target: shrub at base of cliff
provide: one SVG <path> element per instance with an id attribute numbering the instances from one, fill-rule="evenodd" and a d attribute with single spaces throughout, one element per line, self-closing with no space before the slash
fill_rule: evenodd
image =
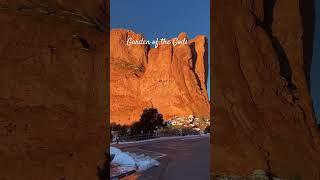
<path id="1" fill-rule="evenodd" d="M 166 127 L 161 129 L 160 128 L 157 132 L 157 135 L 161 137 L 175 136 L 179 136 L 194 135 L 199 135 L 200 133 L 200 132 L 192 128 L 188 127 Z"/>
<path id="2" fill-rule="evenodd" d="M 125 125 L 121 125 L 113 123 L 110 125 L 111 141 L 119 141 L 119 139 L 126 140 L 133 140 L 137 139 L 141 140 L 142 136 L 146 135 L 146 138 L 151 138 L 150 134 L 151 135 L 154 135 L 156 130 L 164 127 L 164 122 L 162 114 L 159 113 L 157 109 L 153 108 L 148 108 L 150 109 L 145 109 L 141 115 L 140 119 L 139 121 L 134 123 L 130 126 Z"/>
<path id="3" fill-rule="evenodd" d="M 159 113 L 157 109 L 153 108 L 149 108 L 144 110 L 140 118 L 139 122 L 136 122 L 132 125 L 131 130 L 131 135 L 136 135 L 151 134 L 155 134 L 155 130 L 156 130 L 161 127 L 163 127 L 163 122 L 164 122 L 162 114 Z"/>

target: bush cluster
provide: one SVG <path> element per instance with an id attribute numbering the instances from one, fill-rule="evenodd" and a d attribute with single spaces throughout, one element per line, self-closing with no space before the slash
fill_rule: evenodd
<path id="1" fill-rule="evenodd" d="M 113 123 L 110 124 L 110 132 L 115 131 L 117 132 L 119 136 L 123 137 L 128 136 L 133 136 L 151 134 L 155 134 L 155 131 L 160 128 L 164 127 L 164 124 L 163 115 L 159 113 L 157 109 L 153 108 L 148 108 L 150 109 L 145 109 L 141 115 L 139 121 L 134 123 L 130 126 L 125 125 L 121 125 Z M 111 133 L 111 139 L 113 138 Z"/>

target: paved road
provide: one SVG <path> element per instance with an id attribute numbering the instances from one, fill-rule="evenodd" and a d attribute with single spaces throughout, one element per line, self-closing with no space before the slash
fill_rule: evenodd
<path id="1" fill-rule="evenodd" d="M 139 179 L 144 180 L 209 180 L 210 178 L 209 170 L 210 166 L 210 146 L 209 137 L 203 136 L 198 136 L 196 137 L 190 137 L 175 139 L 157 141 L 138 144 L 121 145 L 121 149 L 125 151 L 134 152 L 141 152 L 150 156 L 156 159 L 160 162 L 160 166 L 150 168 L 150 169 L 139 174 L 135 174 L 135 176 L 139 176 Z"/>

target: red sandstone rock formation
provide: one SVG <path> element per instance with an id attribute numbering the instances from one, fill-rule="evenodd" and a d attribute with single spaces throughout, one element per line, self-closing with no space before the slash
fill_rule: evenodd
<path id="1" fill-rule="evenodd" d="M 97 0 L 89 1 L 63 1 L 11 0 L 9 1 L 0 1 L 0 21 L 1 25 L 0 32 L 1 37 L 0 46 L 0 171 L 0 179 L 13 180 L 68 180 L 75 179 L 79 180 L 98 179 L 97 167 L 105 161 L 104 153 L 108 147 L 106 139 L 107 103 L 107 68 L 106 53 L 107 45 L 106 32 L 102 32 L 104 26 L 98 22 L 105 18 L 104 11 L 104 1 Z"/>
<path id="2" fill-rule="evenodd" d="M 279 1 L 259 0 L 215 0 L 212 9 L 213 16 L 212 20 L 213 26 L 213 61 L 211 69 L 213 70 L 213 114 L 214 124 L 212 136 L 212 175 L 223 174 L 230 174 L 243 175 L 250 174 L 255 169 L 263 169 L 276 176 L 285 178 L 320 179 L 320 159 L 319 130 L 316 125 L 309 88 L 308 89 L 312 49 L 313 9 L 312 0 L 283 0 Z"/>
<path id="3" fill-rule="evenodd" d="M 127 45 L 127 39 L 131 37 L 135 40 L 140 40 L 144 37 L 129 30 L 119 29 L 115 29 L 111 31 L 110 40 L 110 54 L 111 58 L 110 67 L 111 70 L 110 89 L 111 122 L 123 124 L 130 124 L 135 121 L 139 120 L 140 115 L 145 108 L 152 107 L 157 108 L 164 116 L 164 118 L 170 118 L 174 116 L 186 116 L 191 115 L 209 117 L 209 108 L 208 97 L 206 88 L 207 74 L 207 39 L 203 36 L 198 36 L 194 39 L 190 40 L 188 44 L 174 46 L 172 45 L 161 45 L 157 48 L 152 48 L 148 45 Z M 178 38 L 181 40 L 187 37 L 185 33 L 181 33 Z"/>

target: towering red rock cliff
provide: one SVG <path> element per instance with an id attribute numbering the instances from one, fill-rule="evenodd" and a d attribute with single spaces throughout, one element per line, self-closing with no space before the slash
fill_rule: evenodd
<path id="1" fill-rule="evenodd" d="M 68 180 L 75 179 L 79 180 L 98 179 L 97 173 L 97 167 L 104 163 L 105 158 L 104 154 L 107 148 L 107 134 L 106 130 L 107 114 L 107 51 L 107 41 L 104 23 L 106 17 L 105 6 L 105 1 L 101 0 L 90 1 L 86 0 L 75 1 L 47 0 L 12 0 L 8 1 L 0 1 L 0 21 L 1 25 L 0 32 L 1 37 L 0 46 L 0 172 L 0 179 L 13 180 Z"/>
<path id="2" fill-rule="evenodd" d="M 225 174 L 231 174 L 244 175 L 249 174 L 255 169 L 263 169 L 276 176 L 287 178 L 320 179 L 320 157 L 319 134 L 316 124 L 309 87 L 309 73 L 311 61 L 314 12 L 312 0 L 283 0 L 279 1 L 271 0 L 215 0 L 212 6 L 213 40 L 213 61 L 211 69 L 213 70 L 213 101 L 212 112 L 214 123 L 212 138 L 212 175 Z"/>
<path id="3" fill-rule="evenodd" d="M 198 36 L 194 39 L 190 40 L 188 44 L 179 45 L 175 46 L 171 45 L 161 45 L 157 48 L 152 48 L 148 45 L 127 45 L 127 41 L 130 37 L 135 40 L 140 40 L 144 37 L 129 30 L 119 29 L 115 29 L 111 31 L 110 39 L 111 73 L 110 89 L 111 122 L 123 124 L 130 124 L 135 121 L 138 121 L 143 109 L 150 107 L 157 108 L 164 116 L 164 118 L 170 118 L 176 116 L 187 116 L 192 114 L 196 116 L 209 117 L 209 106 L 206 86 L 207 76 L 207 39 L 203 36 Z M 188 37 L 185 33 L 181 33 L 178 38 L 181 40 Z"/>

